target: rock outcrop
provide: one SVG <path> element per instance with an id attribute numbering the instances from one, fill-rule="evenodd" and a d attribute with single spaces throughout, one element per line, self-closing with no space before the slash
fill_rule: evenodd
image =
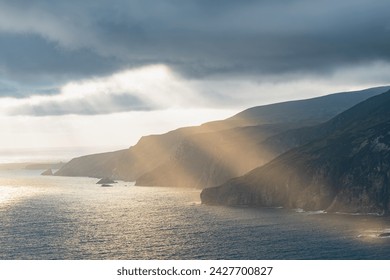
<path id="1" fill-rule="evenodd" d="M 110 178 L 106 177 L 107 178 L 103 178 L 99 180 L 96 184 L 106 185 L 111 184 L 118 183 L 116 182 Z"/>
<path id="2" fill-rule="evenodd" d="M 342 113 L 326 123 L 315 128 L 326 131 L 323 138 L 315 140 L 285 153 L 263 166 L 253 170 L 242 177 L 235 178 L 217 187 L 204 189 L 201 194 L 202 202 L 207 204 L 230 205 L 244 205 L 260 207 L 267 206 L 281 206 L 289 208 L 301 208 L 307 210 L 325 210 L 329 212 L 368 213 L 387 213 L 390 206 L 390 109 L 390 91 L 371 98 Z"/>
<path id="3" fill-rule="evenodd" d="M 41 175 L 46 176 L 52 176 L 53 174 L 52 169 L 49 169 L 45 170 L 45 171 L 41 173 Z"/>

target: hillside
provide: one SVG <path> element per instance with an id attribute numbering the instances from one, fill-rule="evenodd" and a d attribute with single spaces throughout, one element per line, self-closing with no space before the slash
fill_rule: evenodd
<path id="1" fill-rule="evenodd" d="M 244 111 L 226 120 L 211 122 L 195 127 L 182 128 L 160 135 L 143 136 L 138 143 L 128 149 L 100 154 L 89 155 L 73 159 L 59 170 L 54 175 L 67 176 L 111 177 L 128 181 L 133 181 L 137 180 L 137 184 L 148 185 L 161 185 L 198 187 L 209 186 L 221 183 L 232 177 L 241 175 L 257 166 L 266 162 L 273 158 L 275 154 L 269 155 L 265 150 L 252 150 L 259 142 L 284 131 L 309 125 L 317 124 L 327 120 L 346 109 L 369 97 L 383 92 L 385 87 L 377 88 L 354 92 L 342 93 L 300 101 L 294 101 L 255 107 Z"/>
<path id="2" fill-rule="evenodd" d="M 383 92 L 384 88 L 379 88 L 362 91 L 340 94 L 336 94 L 305 100 L 288 102 L 256 107 L 246 110 L 228 119 L 228 121 L 245 121 L 249 123 L 261 122 L 266 124 L 233 129 L 204 134 L 196 134 L 182 142 L 176 152 L 168 160 L 151 171 L 146 173 L 138 178 L 136 184 L 145 186 L 183 186 L 201 188 L 219 185 L 231 178 L 242 175 L 251 170 L 268 162 L 285 151 L 326 135 L 332 128 L 312 126 L 325 121 L 346 109 L 352 100 L 361 100 L 365 93 L 369 96 Z"/>
<path id="3" fill-rule="evenodd" d="M 244 205 L 260 207 L 266 207 L 281 206 L 289 208 L 301 208 L 307 210 L 324 210 L 332 212 L 387 213 L 389 209 L 390 149 L 390 91 L 371 98 L 355 106 L 316 128 L 327 132 L 327 136 L 287 152 L 261 167 L 255 169 L 241 177 L 235 178 L 219 186 L 202 190 L 201 196 L 202 202 L 207 204 L 230 205 Z"/>

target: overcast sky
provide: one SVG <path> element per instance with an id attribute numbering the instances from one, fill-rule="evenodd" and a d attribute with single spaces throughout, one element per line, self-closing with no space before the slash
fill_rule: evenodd
<path id="1" fill-rule="evenodd" d="M 110 1 L 96 0 L 75 1 L 23 0 L 0 0 L 0 127 L 2 134 L 0 145 L 2 149 L 85 146 L 126 147 L 136 142 L 142 134 L 159 133 L 184 125 L 197 124 L 211 119 L 227 117 L 247 107 L 279 101 L 304 98 L 336 92 L 390 84 L 390 0 L 329 0 L 325 1 L 301 0 L 121 0 Z"/>

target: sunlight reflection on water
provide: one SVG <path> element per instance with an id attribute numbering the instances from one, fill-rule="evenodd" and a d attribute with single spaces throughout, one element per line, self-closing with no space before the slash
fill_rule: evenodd
<path id="1" fill-rule="evenodd" d="M 0 175 L 0 259 L 355 259 L 359 258 L 384 259 L 390 258 L 390 240 L 386 238 L 370 238 L 376 242 L 358 236 L 370 231 L 379 232 L 390 228 L 390 224 L 387 218 L 354 216 L 300 213 L 283 209 L 260 209 L 217 207 L 201 205 L 199 198 L 200 190 L 150 187 L 135 187 L 130 183 L 120 182 L 111 188 L 103 188 L 96 184 L 96 178 L 77 178 L 36 176 L 37 175 L 24 173 L 5 176 Z"/>
<path id="2" fill-rule="evenodd" d="M 15 193 L 17 192 L 16 188 L 4 186 L 1 186 L 0 191 L 0 205 L 5 203 L 7 201 L 15 197 Z"/>

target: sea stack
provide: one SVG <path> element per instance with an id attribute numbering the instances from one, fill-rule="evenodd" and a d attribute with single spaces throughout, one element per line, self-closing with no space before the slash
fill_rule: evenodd
<path id="1" fill-rule="evenodd" d="M 107 185 L 116 183 L 118 182 L 116 182 L 110 178 L 106 177 L 101 179 L 95 184 Z"/>
<path id="2" fill-rule="evenodd" d="M 50 169 L 48 169 L 41 173 L 41 175 L 46 176 L 52 176 L 53 174 L 52 169 L 48 168 Z"/>

